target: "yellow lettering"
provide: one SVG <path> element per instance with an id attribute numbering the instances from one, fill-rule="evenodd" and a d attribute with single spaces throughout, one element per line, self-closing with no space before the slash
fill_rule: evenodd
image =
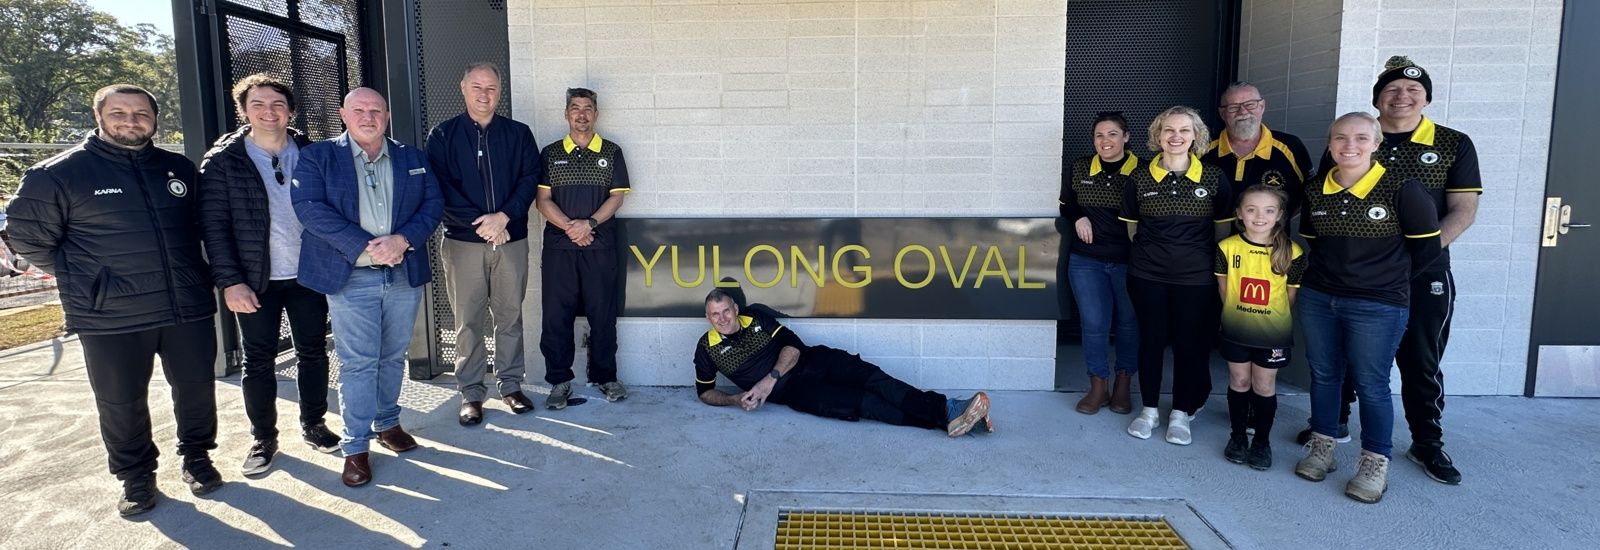
<path id="1" fill-rule="evenodd" d="M 649 288 L 653 287 L 653 267 L 659 260 L 665 248 L 665 245 L 659 245 L 650 260 L 645 260 L 641 252 L 637 245 L 630 245 L 630 248 L 645 270 L 645 286 Z"/>
<path id="2" fill-rule="evenodd" d="M 778 249 L 770 245 L 762 244 L 754 247 L 747 252 L 744 261 L 744 271 L 746 278 L 755 286 L 759 288 L 770 288 L 778 284 L 783 278 L 784 266 L 784 259 Z M 770 281 L 764 282 L 757 279 L 752 270 L 752 261 L 757 252 L 769 252 L 777 262 L 777 275 Z"/>
<path id="3" fill-rule="evenodd" d="M 791 245 L 791 261 L 792 269 L 790 273 L 791 288 L 798 288 L 798 277 L 802 269 L 811 276 L 817 287 L 824 286 L 825 262 L 824 264 L 825 251 L 824 246 L 817 245 L 817 264 L 813 268 L 808 257 L 801 251 L 800 247 Z"/>
<path id="4" fill-rule="evenodd" d="M 724 281 L 720 273 L 721 262 L 720 261 L 720 245 L 713 245 L 712 250 L 712 254 L 713 284 L 714 288 L 738 288 L 740 284 L 736 281 Z"/>
<path id="5" fill-rule="evenodd" d="M 997 247 L 989 246 L 979 274 L 975 283 L 974 288 L 980 288 L 985 277 L 993 275 L 997 275 L 1001 277 L 1004 283 L 1007 288 L 1014 288 L 1013 282 L 1009 275 L 1009 271 L 1004 264 L 1003 259 Z M 998 264 L 997 268 L 991 269 L 991 260 Z"/>
<path id="6" fill-rule="evenodd" d="M 834 280 L 838 281 L 843 286 L 849 288 L 860 288 L 869 284 L 872 276 L 872 270 L 870 265 L 858 265 L 850 269 L 861 275 L 861 279 L 854 281 L 850 281 L 843 278 L 839 267 L 844 263 L 841 259 L 845 253 L 854 251 L 860 253 L 863 259 L 870 259 L 870 252 L 861 245 L 852 244 L 841 247 L 834 253 L 832 271 Z"/>
<path id="7" fill-rule="evenodd" d="M 679 246 L 671 246 L 671 262 L 673 281 L 681 288 L 693 288 L 698 286 L 705 280 L 705 246 L 700 244 L 697 248 L 697 277 L 691 282 L 687 282 L 682 279 L 680 273 L 680 267 Z"/>
<path id="8" fill-rule="evenodd" d="M 969 248 L 965 262 L 958 276 L 951 262 L 950 255 L 945 245 L 939 245 L 939 251 L 947 271 L 947 275 L 950 279 L 954 288 L 963 288 L 965 278 L 969 272 L 971 264 L 976 254 L 977 246 L 974 245 Z"/>
<path id="9" fill-rule="evenodd" d="M 917 289 L 927 286 L 935 276 L 934 259 L 932 252 L 927 248 L 921 245 L 909 245 L 898 251 L 894 261 L 894 273 L 899 283 L 906 288 Z M 926 256 L 927 260 L 928 270 L 925 278 L 919 282 L 915 283 L 908 281 L 905 277 L 902 268 L 902 261 L 907 252 L 917 251 Z"/>
<path id="10" fill-rule="evenodd" d="M 1030 282 L 1026 281 L 1026 251 L 1025 246 L 1018 246 L 1018 271 L 1017 284 L 1019 288 L 1026 289 L 1041 289 L 1045 288 L 1044 282 Z"/>

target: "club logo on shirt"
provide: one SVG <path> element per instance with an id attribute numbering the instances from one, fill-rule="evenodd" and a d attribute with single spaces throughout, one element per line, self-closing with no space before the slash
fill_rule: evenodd
<path id="1" fill-rule="evenodd" d="M 1432 281 L 1430 284 L 1430 293 L 1437 296 L 1444 294 L 1444 283 L 1441 281 Z"/>
<path id="2" fill-rule="evenodd" d="M 1201 187 L 1195 189 L 1194 194 L 1197 198 L 1205 198 L 1209 195 L 1209 191 L 1205 188 Z"/>
<path id="3" fill-rule="evenodd" d="M 1439 154 L 1433 151 L 1424 151 L 1419 157 L 1419 162 L 1425 165 L 1432 165 L 1438 163 L 1440 159 Z"/>
<path id="4" fill-rule="evenodd" d="M 1421 70 L 1416 67 L 1407 67 L 1401 72 L 1404 76 L 1410 79 L 1415 79 L 1421 76 L 1422 74 Z"/>
<path id="5" fill-rule="evenodd" d="M 609 164 L 607 160 L 608 159 L 600 158 L 602 159 L 598 159 L 597 164 L 599 167 L 604 168 L 608 166 Z"/>
<path id="6" fill-rule="evenodd" d="M 1387 218 L 1389 214 L 1386 208 L 1382 206 L 1374 206 L 1367 210 L 1367 216 L 1374 221 L 1381 221 Z"/>
<path id="7" fill-rule="evenodd" d="M 175 197 L 182 197 L 186 196 L 188 190 L 185 182 L 175 178 L 168 181 L 166 185 L 167 190 Z"/>
<path id="8" fill-rule="evenodd" d="M 1284 185 L 1285 181 L 1284 175 L 1279 171 L 1275 170 L 1269 170 L 1263 174 L 1262 181 L 1263 184 L 1273 187 L 1281 187 Z"/>
<path id="9" fill-rule="evenodd" d="M 1240 282 L 1239 299 L 1241 303 L 1264 306 L 1269 305 L 1269 301 L 1271 293 L 1271 282 L 1267 280 L 1247 277 L 1243 277 Z"/>

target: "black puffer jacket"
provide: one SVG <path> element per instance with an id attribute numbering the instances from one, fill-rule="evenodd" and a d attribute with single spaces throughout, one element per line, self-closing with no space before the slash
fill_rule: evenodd
<path id="1" fill-rule="evenodd" d="M 200 167 L 200 198 L 201 220 L 206 248 L 216 286 L 220 289 L 243 283 L 258 294 L 264 292 L 270 279 L 271 264 L 268 240 L 271 219 L 268 198 L 261 176 L 245 147 L 245 138 L 250 132 L 250 126 L 246 125 L 232 133 L 222 136 L 204 157 Z M 299 131 L 289 128 L 290 136 L 301 149 L 312 143 Z"/>
<path id="2" fill-rule="evenodd" d="M 195 167 L 186 157 L 151 146 L 135 151 L 118 147 L 91 136 L 85 142 L 29 169 L 8 211 L 10 232 L 17 252 L 57 278 L 68 329 L 84 334 L 126 333 L 206 319 L 217 311 L 208 266 L 201 252 Z"/>

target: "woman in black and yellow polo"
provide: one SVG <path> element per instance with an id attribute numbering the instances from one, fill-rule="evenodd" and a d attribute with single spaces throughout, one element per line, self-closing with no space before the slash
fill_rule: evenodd
<path id="1" fill-rule="evenodd" d="M 1158 115 L 1149 126 L 1148 147 L 1159 154 L 1133 171 L 1124 190 L 1121 219 L 1137 226 L 1130 254 L 1128 288 L 1140 325 L 1139 376 L 1143 409 L 1128 427 L 1128 434 L 1146 440 L 1160 423 L 1158 410 L 1165 348 L 1173 349 L 1173 397 L 1166 438 L 1169 443 L 1184 445 L 1191 443 L 1190 422 L 1206 400 L 1212 386 L 1209 371 L 1210 347 L 1217 333 L 1220 303 L 1212 267 L 1218 232 L 1216 224 L 1232 221 L 1231 179 L 1219 168 L 1201 163 L 1198 158 L 1210 140 L 1209 132 L 1197 111 L 1180 105 Z"/>
<path id="2" fill-rule="evenodd" d="M 1129 176 L 1140 163 L 1138 157 L 1125 150 L 1129 137 L 1126 120 L 1120 112 L 1104 112 L 1096 115 L 1093 126 L 1094 153 L 1077 159 L 1062 181 L 1060 201 L 1061 217 L 1074 228 L 1067 240 L 1070 254 L 1066 272 L 1081 321 L 1083 352 L 1091 383 L 1089 390 L 1075 408 L 1079 413 L 1094 414 L 1108 404 L 1115 414 L 1131 413 L 1131 386 L 1133 374 L 1137 371 L 1138 325 L 1126 287 L 1127 265 L 1130 245 L 1126 224 L 1118 220 L 1124 188 Z M 1108 394 L 1108 381 L 1111 377 L 1110 350 L 1114 328 L 1116 349 L 1116 378 Z"/>

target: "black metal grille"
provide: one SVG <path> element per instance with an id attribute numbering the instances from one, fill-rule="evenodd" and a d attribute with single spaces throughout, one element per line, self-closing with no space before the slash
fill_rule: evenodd
<path id="1" fill-rule="evenodd" d="M 1068 3 L 1066 42 L 1065 99 L 1063 148 L 1064 166 L 1072 159 L 1091 152 L 1092 119 L 1099 111 L 1123 111 L 1130 126 L 1129 150 L 1144 158 L 1150 158 L 1145 145 L 1148 123 L 1160 112 L 1173 105 L 1187 105 L 1198 109 L 1216 134 L 1215 100 L 1226 76 L 1218 61 L 1233 48 L 1220 32 L 1221 0 L 1182 2 L 1150 2 L 1146 0 L 1074 0 Z"/>

